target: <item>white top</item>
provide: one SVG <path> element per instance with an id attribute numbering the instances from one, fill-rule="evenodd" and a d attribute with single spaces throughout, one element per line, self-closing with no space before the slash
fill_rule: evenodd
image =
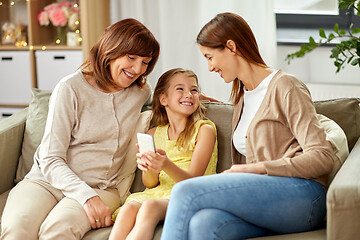
<path id="1" fill-rule="evenodd" d="M 269 75 L 253 90 L 249 91 L 244 87 L 244 95 L 243 108 L 241 116 L 238 124 L 234 132 L 233 137 L 233 143 L 236 150 L 243 155 L 246 156 L 246 140 L 247 130 L 251 122 L 259 108 L 263 100 L 267 90 L 267 88 L 274 75 L 278 72 L 276 70 Z"/>
<path id="2" fill-rule="evenodd" d="M 140 89 L 136 84 L 114 93 L 104 93 L 91 86 L 85 79 L 82 73 L 78 71 L 62 79 L 54 89 L 49 102 L 49 110 L 43 138 L 34 156 L 34 165 L 25 178 L 37 179 L 47 182 L 56 188 L 62 191 L 65 196 L 77 200 L 82 206 L 89 198 L 98 195 L 93 188 L 105 189 L 110 188 L 117 188 L 119 195 L 126 194 L 130 186 L 124 186 L 132 183 L 130 177 L 133 173 L 133 168 L 129 166 L 137 163 L 128 164 L 124 161 L 129 143 L 134 133 L 138 117 L 139 118 L 142 107 L 150 95 L 150 86 L 147 85 Z"/>

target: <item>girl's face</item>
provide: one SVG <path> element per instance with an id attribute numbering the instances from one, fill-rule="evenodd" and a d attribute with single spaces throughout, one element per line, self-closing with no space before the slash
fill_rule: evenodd
<path id="1" fill-rule="evenodd" d="M 111 75 L 116 85 L 112 90 L 117 91 L 128 87 L 141 75 L 147 70 L 148 65 L 151 60 L 151 57 L 143 57 L 136 55 L 131 55 L 127 54 L 116 59 L 110 62 L 110 69 Z"/>
<path id="2" fill-rule="evenodd" d="M 222 77 L 226 83 L 230 83 L 238 77 L 237 74 L 238 69 L 236 55 L 227 48 L 222 49 L 206 47 L 201 45 L 198 45 L 202 53 L 207 60 L 208 62 L 208 68 L 210 72 L 214 71 L 218 73 L 219 73 L 220 77 Z"/>
<path id="3" fill-rule="evenodd" d="M 167 114 L 171 113 L 184 115 L 187 117 L 194 113 L 198 109 L 199 105 L 199 91 L 197 82 L 195 78 L 188 76 L 184 74 L 180 73 L 173 75 L 169 83 L 169 87 L 166 93 L 160 95 L 160 103 L 166 108 Z"/>

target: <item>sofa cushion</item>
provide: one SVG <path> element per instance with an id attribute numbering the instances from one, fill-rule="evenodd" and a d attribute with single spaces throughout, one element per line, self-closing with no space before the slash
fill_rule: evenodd
<path id="1" fill-rule="evenodd" d="M 350 152 L 360 135 L 360 109 L 359 107 L 360 99 L 352 98 L 344 98 L 340 99 L 328 100 L 323 101 L 319 101 L 315 102 L 316 112 L 322 114 L 335 121 L 344 131 L 347 137 L 349 150 Z"/>
<path id="2" fill-rule="evenodd" d="M 332 172 L 329 174 L 328 179 L 328 187 L 338 171 L 346 159 L 349 154 L 347 139 L 345 134 L 341 127 L 334 121 L 321 114 L 318 114 L 318 118 L 320 122 L 321 126 L 322 126 L 326 133 L 326 138 L 331 144 L 333 148 L 335 156 L 336 156 L 334 163 Z"/>
<path id="3" fill-rule="evenodd" d="M 6 203 L 7 198 L 9 194 L 10 190 L 9 190 L 5 192 L 0 195 L 0 215 L 1 217 Z M 0 216 L 0 228 L 1 226 L 1 219 L 2 219 Z"/>
<path id="4" fill-rule="evenodd" d="M 209 119 L 215 123 L 217 129 L 218 145 L 218 157 L 217 172 L 219 173 L 225 170 L 230 168 L 232 163 L 231 156 L 231 142 L 232 144 L 231 136 L 232 120 L 233 110 L 233 106 L 229 104 L 221 103 L 210 102 L 206 102 L 204 105 L 206 109 L 206 115 Z"/>
<path id="5" fill-rule="evenodd" d="M 33 88 L 32 91 L 32 98 L 31 102 L 29 106 L 28 114 L 26 122 L 21 156 L 20 157 L 15 180 L 16 183 L 22 180 L 32 167 L 33 163 L 33 156 L 37 148 L 40 143 L 44 133 L 45 126 L 48 110 L 48 104 L 51 93 L 51 91 L 41 90 Z"/>

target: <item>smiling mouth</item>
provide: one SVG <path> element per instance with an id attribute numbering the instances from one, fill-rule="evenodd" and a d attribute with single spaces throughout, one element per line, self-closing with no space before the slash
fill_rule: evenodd
<path id="1" fill-rule="evenodd" d="M 135 75 L 128 72 L 124 70 L 123 69 L 124 74 L 129 77 L 132 78 L 135 76 Z"/>
<path id="2" fill-rule="evenodd" d="M 220 77 L 222 77 L 222 71 L 221 70 L 217 73 L 219 73 Z"/>
<path id="3" fill-rule="evenodd" d="M 193 106 L 193 103 L 189 102 L 181 102 L 181 105 L 189 106 Z"/>

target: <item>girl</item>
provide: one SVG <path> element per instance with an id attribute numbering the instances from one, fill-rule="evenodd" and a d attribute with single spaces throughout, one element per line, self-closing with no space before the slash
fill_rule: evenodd
<path id="1" fill-rule="evenodd" d="M 144 192 L 131 194 L 128 198 L 124 206 L 114 213 L 113 217 L 117 217 L 109 239 L 152 239 L 154 230 L 159 221 L 164 220 L 172 186 L 177 182 L 190 178 L 207 174 L 212 174 L 216 172 L 217 154 L 216 126 L 204 117 L 204 109 L 199 100 L 198 78 L 192 71 L 177 68 L 165 72 L 160 78 L 155 89 L 153 99 L 153 113 L 152 122 L 156 126 L 147 132 L 155 137 L 156 153 L 148 152 L 141 154 L 137 154 L 138 167 L 143 172 L 142 179 L 144 184 L 147 188 Z"/>
<path id="2" fill-rule="evenodd" d="M 208 64 L 209 71 L 217 72 L 225 82 L 233 84 L 231 97 L 235 106 L 232 127 L 232 153 L 233 167 L 221 174 L 191 179 L 181 182 L 174 187 L 162 235 L 163 240 L 208 239 L 245 239 L 277 233 L 281 234 L 307 231 L 318 228 L 323 222 L 326 210 L 326 194 L 327 178 L 332 169 L 336 157 L 317 116 L 309 91 L 305 85 L 295 77 L 280 70 L 276 70 L 267 66 L 260 55 L 255 38 L 250 28 L 243 18 L 233 13 L 220 13 L 203 27 L 197 37 L 197 43 Z"/>

